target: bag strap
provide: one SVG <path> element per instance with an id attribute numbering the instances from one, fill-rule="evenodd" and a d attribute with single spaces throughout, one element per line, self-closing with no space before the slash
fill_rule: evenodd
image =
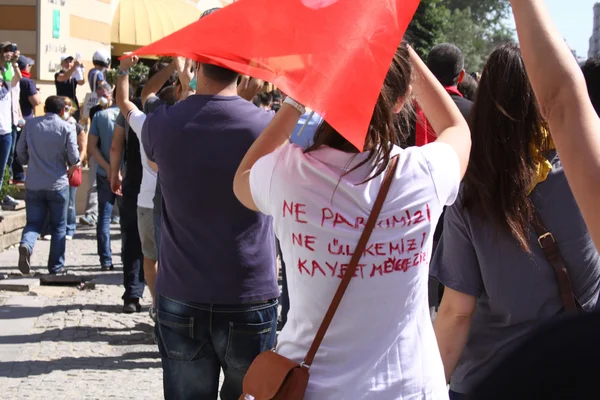
<path id="1" fill-rule="evenodd" d="M 559 287 L 560 294 L 564 310 L 567 312 L 576 312 L 578 308 L 574 294 L 573 294 L 571 282 L 565 262 L 559 250 L 555 239 L 551 232 L 545 227 L 539 210 L 534 205 L 534 215 L 532 224 L 538 238 L 538 243 L 544 252 L 548 260 L 554 269 Z"/>
<path id="2" fill-rule="evenodd" d="M 386 198 L 397 168 L 399 157 L 397 154 L 390 161 L 386 171 L 385 176 L 374 204 L 366 224 L 350 262 L 348 267 L 325 315 L 309 350 L 301 366 L 306 368 L 310 367 L 335 314 L 353 276 L 374 228 Z"/>

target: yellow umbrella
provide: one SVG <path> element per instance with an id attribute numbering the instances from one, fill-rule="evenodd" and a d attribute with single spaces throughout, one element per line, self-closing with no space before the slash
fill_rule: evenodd
<path id="1" fill-rule="evenodd" d="M 119 55 L 127 51 L 131 51 L 160 39 L 184 27 L 197 20 L 201 14 L 200 10 L 184 0 L 121 0 L 116 9 L 113 19 L 111 38 L 114 55 Z"/>

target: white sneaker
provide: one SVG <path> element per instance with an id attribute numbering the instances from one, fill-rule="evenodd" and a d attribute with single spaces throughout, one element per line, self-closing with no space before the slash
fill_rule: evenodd
<path id="1" fill-rule="evenodd" d="M 73 236 L 67 235 L 66 238 L 67 241 L 69 241 L 73 240 Z"/>
<path id="2" fill-rule="evenodd" d="M 41 238 L 46 241 L 50 241 L 51 239 L 51 235 L 45 235 Z"/>

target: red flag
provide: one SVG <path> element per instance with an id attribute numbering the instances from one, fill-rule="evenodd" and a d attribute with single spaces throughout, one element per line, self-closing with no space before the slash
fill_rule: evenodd
<path id="1" fill-rule="evenodd" d="M 379 93 L 395 52 L 420 0 L 240 0 L 154 43 L 137 50 L 136 55 L 160 55 L 183 56 L 202 62 L 210 62 L 273 83 L 295 99 L 316 111 L 358 149 L 363 150 L 366 134 Z"/>

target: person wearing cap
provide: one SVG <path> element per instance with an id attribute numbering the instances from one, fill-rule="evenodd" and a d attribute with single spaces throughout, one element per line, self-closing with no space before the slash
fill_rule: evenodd
<path id="1" fill-rule="evenodd" d="M 41 98 L 34 81 L 31 78 L 31 67 L 35 64 L 34 60 L 22 55 L 19 58 L 17 63 L 22 75 L 20 82 L 21 93 L 20 94 L 20 105 L 23 118 L 26 121 L 34 117 L 34 109 L 42 103 Z"/>
<path id="2" fill-rule="evenodd" d="M 34 118 L 34 110 L 38 105 L 42 104 L 41 97 L 34 82 L 31 78 L 31 68 L 34 64 L 34 60 L 22 55 L 17 60 L 18 67 L 21 72 L 22 77 L 19 83 L 20 88 L 19 101 L 22 117 L 25 122 L 33 118 Z M 23 167 L 17 157 L 14 157 L 12 161 L 12 167 L 13 183 L 19 183 L 24 182 L 25 176 Z M 22 130 L 17 130 L 16 140 L 13 146 L 14 148 L 21 135 Z"/>
<path id="3" fill-rule="evenodd" d="M 74 76 L 75 73 L 82 64 L 71 55 L 63 55 L 61 58 L 61 70 L 55 74 L 55 83 L 57 95 L 70 98 L 79 108 L 79 102 L 77 98 L 76 91 L 78 85 L 85 85 L 85 79 L 83 78 L 79 80 Z M 79 110 L 73 116 L 78 122 L 79 118 Z"/>
<path id="4" fill-rule="evenodd" d="M 12 165 L 12 158 L 16 141 L 17 132 L 17 128 L 22 127 L 22 123 L 21 112 L 19 104 L 19 95 L 20 89 L 19 82 L 22 76 L 17 63 L 20 54 L 16 47 L 16 45 L 10 42 L 2 42 L 0 46 L 2 50 L 3 58 L 3 62 L 0 67 L 0 157 L 0 186 L 1 186 L 6 166 Z M 2 206 L 7 206 L 14 207 L 20 203 L 10 196 L 6 195 L 2 200 Z"/>

